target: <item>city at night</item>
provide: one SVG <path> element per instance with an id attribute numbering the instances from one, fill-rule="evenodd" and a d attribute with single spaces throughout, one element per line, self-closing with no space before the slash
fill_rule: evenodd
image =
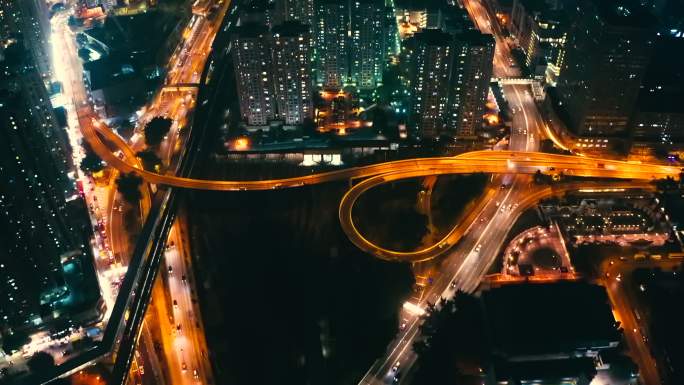
<path id="1" fill-rule="evenodd" d="M 684 0 L 0 0 L 0 385 L 684 385 L 684 103 Z"/>

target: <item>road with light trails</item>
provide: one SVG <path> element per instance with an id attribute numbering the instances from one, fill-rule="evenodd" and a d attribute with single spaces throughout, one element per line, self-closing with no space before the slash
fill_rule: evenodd
<path id="1" fill-rule="evenodd" d="M 117 135 L 94 119 L 90 123 L 83 121 L 81 128 L 84 136 L 96 153 L 111 166 L 122 172 L 132 172 L 139 175 L 147 182 L 181 188 L 222 191 L 265 190 L 298 187 L 335 181 L 363 178 L 400 172 L 432 169 L 437 174 L 449 174 L 448 169 L 454 169 L 454 174 L 466 172 L 456 166 L 471 165 L 470 174 L 475 170 L 479 172 L 499 174 L 535 174 L 538 170 L 544 173 L 552 173 L 556 170 L 570 176 L 625 179 L 648 180 L 670 177 L 678 178 L 680 171 L 678 167 L 659 164 L 629 162 L 604 159 L 534 152 L 508 151 L 474 151 L 451 157 L 420 158 L 388 162 L 365 166 L 281 179 L 238 181 L 198 179 L 164 175 L 144 170 L 114 155 L 105 145 L 98 132 L 107 137 Z M 85 116 L 93 116 L 88 110 L 79 113 Z"/>
<path id="2" fill-rule="evenodd" d="M 425 290 L 419 302 L 404 310 L 402 316 L 405 326 L 388 346 L 385 356 L 377 360 L 358 383 L 362 385 L 397 383 L 405 383 L 410 381 L 411 370 L 417 358 L 412 347 L 418 336 L 421 322 L 420 311 L 429 303 L 435 304 L 442 298 L 451 298 L 457 291 L 474 292 L 496 257 L 509 230 L 523 211 L 555 192 L 532 185 L 530 176 L 516 175 L 503 175 L 495 181 L 507 185 L 475 216 L 475 220 L 469 224 L 461 224 L 466 228 L 457 247 L 450 251 L 441 264 L 436 279 Z M 513 115 L 509 149 L 520 152 L 509 172 L 521 172 L 519 158 L 534 157 L 532 153 L 525 156 L 524 152 L 537 151 L 541 132 L 545 126 L 530 94 L 529 87 L 521 85 L 506 85 L 503 91 L 509 102 Z M 512 57 L 496 26 L 496 21 L 491 19 L 479 2 L 465 0 L 465 6 L 476 25 L 484 32 L 494 32 L 496 43 L 494 63 L 494 75 L 498 77 L 520 77 L 519 69 L 513 67 Z M 536 165 L 542 171 L 571 172 L 570 168 Z M 354 228 L 347 233 L 355 244 L 360 245 L 355 239 L 362 238 Z M 587 171 L 592 166 L 575 157 L 571 160 L 577 163 Z M 599 160 L 594 160 L 596 168 L 611 167 Z M 340 218 L 344 229 L 347 215 L 340 210 Z M 480 170 L 471 160 L 470 167 L 464 166 L 465 170 Z M 570 191 L 583 185 L 568 186 Z M 371 184 L 372 180 L 380 177 L 374 177 L 364 182 Z M 595 169 L 595 176 L 603 173 Z M 394 382 L 397 372 L 402 374 Z M 360 183 L 356 188 L 364 189 Z M 412 175 L 420 177 L 420 172 Z M 617 177 L 627 177 L 626 173 Z M 500 174 L 507 173 L 503 169 Z"/>
<path id="3" fill-rule="evenodd" d="M 172 265 L 173 273 L 168 275 L 168 270 L 160 277 L 165 280 L 163 285 L 155 285 L 152 294 L 153 301 L 148 311 L 151 323 L 160 328 L 154 332 L 160 337 L 161 353 L 170 383 L 192 385 L 212 383 L 212 370 L 208 358 L 205 338 L 202 328 L 199 307 L 194 305 L 191 298 L 195 281 L 191 279 L 192 275 L 190 252 L 181 230 L 185 225 L 183 216 L 177 216 L 166 244 L 174 244 L 165 253 L 165 263 L 161 265 L 166 269 Z M 231 1 L 223 1 L 214 18 L 210 20 L 203 16 L 196 14 L 192 16 L 188 26 L 183 32 L 183 39 L 169 60 L 167 76 L 165 80 L 165 85 L 188 84 L 198 83 L 210 53 L 213 41 L 230 6 Z M 188 124 L 189 115 L 194 108 L 198 88 L 187 90 L 160 91 L 146 109 L 138 124 L 139 131 L 151 119 L 156 116 L 165 116 L 174 120 L 171 129 L 160 146 L 159 153 L 163 163 L 168 169 L 172 169 L 176 161 L 175 156 L 183 140 L 180 129 Z M 119 138 L 107 137 L 120 148 L 128 147 L 127 143 Z M 132 146 L 141 147 L 143 137 L 139 136 Z M 210 6 L 213 1 L 209 1 L 206 6 Z M 168 289 L 168 295 L 163 291 Z"/>
<path id="4" fill-rule="evenodd" d="M 632 273 L 637 269 L 659 268 L 665 271 L 670 270 L 681 264 L 681 260 L 674 260 L 670 259 L 660 260 L 649 259 L 637 261 L 630 259 L 624 261 L 617 258 L 611 258 L 603 261 L 599 270 L 601 275 L 598 280 L 606 289 L 613 308 L 616 320 L 620 322 L 629 349 L 629 353 L 637 364 L 639 368 L 639 375 L 643 384 L 661 384 L 657 362 L 651 353 L 649 334 L 649 328 L 648 313 L 638 311 L 641 307 L 634 297 L 632 277 Z"/>
<path id="5" fill-rule="evenodd" d="M 642 165 L 598 159 L 592 159 L 546 154 L 515 152 L 483 152 L 467 154 L 453 158 L 441 158 L 408 160 L 287 179 L 259 181 L 213 181 L 174 177 L 147 172 L 111 155 L 108 151 L 97 143 L 101 141 L 96 132 L 99 131 L 104 137 L 108 136 L 107 130 L 97 126 L 98 122 L 94 121 L 81 127 L 85 135 L 97 153 L 111 165 L 118 169 L 139 174 L 149 182 L 187 188 L 231 191 L 286 188 L 338 180 L 379 176 L 387 177 L 398 172 L 421 172 L 436 174 L 443 174 L 461 172 L 472 172 L 473 169 L 500 174 L 526 173 L 530 174 L 540 170 L 551 173 L 553 168 L 570 175 L 608 177 L 646 180 L 668 176 L 675 176 L 680 172 L 676 168 L 658 165 Z M 469 278 L 463 281 L 462 285 L 465 289 L 479 283 L 478 271 L 485 271 L 488 264 L 485 259 L 471 253 L 462 253 L 456 258 L 446 258 L 454 261 L 455 274 L 463 268 Z M 529 116 L 514 114 L 514 122 L 521 119 L 527 130 L 511 133 L 511 148 L 523 151 L 536 147 L 538 136 L 534 126 L 534 121 Z M 499 210 L 491 200 L 491 204 L 484 208 L 484 217 L 495 218 L 489 221 L 476 222 L 468 234 L 482 234 L 497 231 L 507 231 L 510 223 L 498 218 L 511 215 L 498 215 Z M 497 198 L 506 203 L 524 194 L 519 192 L 520 182 L 515 178 L 509 176 L 502 179 L 507 183 L 513 184 L 510 188 L 496 192 Z M 498 246 L 488 244 L 487 248 L 480 250 L 480 254 L 494 255 Z M 404 343 L 392 351 L 404 354 L 412 343 L 404 339 Z M 466 238 L 460 243 L 466 246 L 470 243 L 471 250 L 479 244 L 477 238 L 471 239 Z M 522 106 L 526 95 L 524 90 L 515 95 Z M 415 337 L 415 333 L 406 335 L 411 340 Z M 468 170 L 459 166 L 469 165 Z M 450 284 L 447 279 L 442 284 Z M 442 273 L 441 277 L 449 276 Z M 417 333 L 417 328 L 412 329 Z"/>
<path id="6" fill-rule="evenodd" d="M 55 77 L 63 84 L 63 104 L 67 111 L 69 137 L 75 154 L 82 152 L 77 108 L 91 102 L 83 80 L 83 68 L 81 60 L 77 55 L 78 47 L 76 43 L 75 34 L 68 25 L 69 11 L 56 13 L 51 20 L 51 34 L 52 56 Z M 94 202 L 95 208 L 99 204 L 104 204 L 102 221 L 107 229 L 101 233 L 109 235 L 103 243 L 108 246 L 111 259 L 96 253 L 95 261 L 102 291 L 107 307 L 106 320 L 108 320 L 118 291 L 118 286 L 126 270 L 132 248 L 130 229 L 125 224 L 124 217 L 126 210 L 121 208 L 126 204 L 117 201 L 117 191 L 115 182 L 118 172 L 113 170 L 107 190 L 107 202 Z M 142 198 L 138 206 L 141 218 L 145 218 L 151 203 L 150 190 L 144 187 Z M 130 148 L 123 146 L 114 146 L 113 149 L 121 149 L 121 155 L 140 168 L 140 162 Z M 90 178 L 80 177 L 89 194 Z M 159 365 L 148 365 L 148 371 L 157 369 Z M 150 343 L 142 347 L 147 350 L 153 345 Z M 144 336 L 148 330 L 143 330 Z M 68 8 L 73 9 L 72 3 Z M 156 361 L 153 356 L 152 362 Z"/>
<path id="7" fill-rule="evenodd" d="M 56 14 L 52 21 L 54 53 L 58 61 L 57 74 L 64 85 L 64 94 L 70 98 L 65 105 L 69 112 L 69 117 L 75 121 L 71 126 L 75 128 L 79 124 L 90 124 L 95 114 L 84 115 L 82 111 L 90 102 L 83 79 L 81 59 L 77 56 L 77 48 L 74 34 L 68 26 L 68 12 Z M 230 2 L 224 2 L 215 19 L 208 21 L 203 17 L 193 16 L 193 25 L 179 45 L 176 53 L 185 55 L 184 63 L 180 66 L 180 55 L 174 55 L 168 66 L 172 69 L 167 77 L 167 83 L 197 83 L 211 49 L 211 45 Z M 179 127 L 185 124 L 186 116 L 193 105 L 195 99 L 188 100 L 188 94 L 196 93 L 196 89 L 190 92 L 158 93 L 152 104 L 150 114 L 161 114 L 175 119 L 172 131 L 163 144 L 162 157 L 169 165 L 177 147 Z M 123 211 L 113 209 L 118 206 L 114 197 L 117 193 L 115 184 L 111 183 L 108 209 L 107 232 L 114 256 L 121 266 L 126 266 L 129 253 L 132 249 L 129 229 L 124 225 Z M 187 384 L 210 383 L 206 379 L 211 377 L 211 366 L 200 358 L 205 350 L 203 336 L 191 330 L 187 333 L 195 343 L 186 350 L 189 360 L 196 362 L 194 366 L 200 368 L 196 379 L 191 370 L 181 377 L 182 368 L 180 362 L 169 370 L 179 373 L 179 381 L 173 380 L 174 384 Z M 143 324 L 140 349 L 144 353 L 142 357 L 136 354 L 136 365 L 139 369 L 137 375 L 143 373 L 142 361 L 146 361 L 144 379 L 154 374 L 153 383 L 163 383 L 159 375 L 159 367 L 148 325 Z M 121 151 L 119 155 L 136 168 L 143 169 L 140 161 L 136 156 L 136 150 L 142 149 L 140 140 L 134 148 L 117 135 L 110 135 L 107 140 L 114 152 Z M 143 193 L 140 206 L 141 218 L 145 218 L 151 203 L 150 188 L 145 183 L 141 189 Z M 194 314 L 190 306 L 183 314 L 179 314 L 178 318 L 190 324 Z M 176 355 L 175 345 L 170 343 L 165 352 L 168 356 Z M 168 315 L 162 319 L 168 323 Z M 182 268 L 188 268 L 183 261 Z M 109 289 L 109 281 L 104 285 Z"/>
<path id="8" fill-rule="evenodd" d="M 543 198 L 554 193 L 551 189 L 533 185 L 529 176 L 508 174 L 520 170 L 518 159 L 530 159 L 526 152 L 537 151 L 539 146 L 538 124 L 540 120 L 528 87 L 520 85 L 506 85 L 503 90 L 512 110 L 512 126 L 510 134 L 509 149 L 514 151 L 516 160 L 507 160 L 507 169 L 500 171 L 492 183 L 494 193 L 488 192 L 484 206 L 476 208 L 466 222 L 460 224 L 460 230 L 442 240 L 448 252 L 439 266 L 436 279 L 424 291 L 419 302 L 412 304 L 423 310 L 428 303 L 437 304 L 441 297 L 450 298 L 459 290 L 466 292 L 474 291 L 493 262 L 509 230 L 523 211 Z M 406 325 L 388 346 L 385 356 L 375 361 L 369 370 L 360 380 L 359 385 L 395 383 L 393 378 L 399 373 L 398 384 L 410 382 L 410 374 L 417 359 L 412 347 L 416 339 L 420 336 L 421 314 L 404 309 L 401 316 Z M 501 77 L 519 76 L 519 71 L 510 68 L 503 42 L 494 34 L 496 44 L 493 75 Z M 466 3 L 472 19 L 482 32 L 489 33 L 491 24 L 487 18 L 477 18 Z M 481 170 L 479 165 L 470 162 L 462 166 L 465 171 Z M 485 159 L 494 159 L 497 155 L 493 151 L 481 156 Z M 548 172 L 555 165 L 537 168 Z M 355 227 L 350 238 L 356 245 Z M 346 225 L 341 211 L 340 219 L 344 229 Z M 460 243 L 452 249 L 448 249 L 455 241 Z M 361 183 L 356 186 L 357 190 L 364 189 Z M 350 190 L 344 198 L 354 192 Z M 373 178 L 363 182 L 371 183 Z M 508 186 L 500 189 L 500 185 Z"/>

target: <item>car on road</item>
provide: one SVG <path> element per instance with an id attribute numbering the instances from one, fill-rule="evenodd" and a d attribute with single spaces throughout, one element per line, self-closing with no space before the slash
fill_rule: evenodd
<path id="1" fill-rule="evenodd" d="M 199 374 L 197 369 L 193 369 L 193 378 L 197 380 L 199 379 Z"/>
<path id="2" fill-rule="evenodd" d="M 185 362 L 183 362 L 181 366 L 183 372 L 186 372 L 187 370 L 187 366 Z"/>
<path id="3" fill-rule="evenodd" d="M 182 275 L 181 280 L 183 283 L 186 283 L 187 280 L 185 275 Z"/>
<path id="4" fill-rule="evenodd" d="M 173 305 L 174 309 L 178 309 L 178 305 L 177 300 L 174 299 L 173 301 Z"/>
<path id="5" fill-rule="evenodd" d="M 401 374 L 400 372 L 396 372 L 393 378 L 393 383 L 399 383 L 399 382 L 401 379 Z"/>
<path id="6" fill-rule="evenodd" d="M 172 275 L 173 273 L 173 267 L 169 265 L 168 267 L 168 271 L 169 275 Z"/>

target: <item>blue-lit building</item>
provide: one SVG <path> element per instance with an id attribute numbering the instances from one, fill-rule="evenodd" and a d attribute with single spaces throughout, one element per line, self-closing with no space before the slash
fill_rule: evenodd
<path id="1" fill-rule="evenodd" d="M 66 133 L 57 123 L 45 86 L 39 73 L 21 50 L 18 45 L 5 51 L 5 60 L 1 61 L 0 94 L 0 334 L 7 335 L 18 330 L 30 331 L 40 328 L 48 328 L 57 320 L 97 320 L 100 314 L 100 294 L 87 245 L 90 232 L 90 225 L 84 203 L 78 196 L 71 174 L 74 170 Z M 67 279 L 69 269 L 78 279 Z"/>
<path id="2" fill-rule="evenodd" d="M 316 82 L 326 88 L 339 89 L 349 82 L 349 52 L 348 47 L 349 19 L 350 15 L 348 2 L 336 0 L 317 0 L 315 4 L 315 22 L 314 26 L 315 40 L 315 58 Z"/>
<path id="3" fill-rule="evenodd" d="M 360 90 L 374 90 L 382 80 L 382 73 L 385 66 L 386 54 L 383 48 L 385 17 L 385 6 L 383 0 L 357 0 L 351 2 L 351 38 L 350 47 L 351 69 L 351 80 Z"/>

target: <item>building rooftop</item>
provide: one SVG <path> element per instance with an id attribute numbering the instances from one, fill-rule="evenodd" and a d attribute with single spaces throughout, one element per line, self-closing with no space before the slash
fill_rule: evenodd
<path id="1" fill-rule="evenodd" d="M 268 26 L 260 23 L 254 22 L 249 22 L 242 25 L 238 26 L 233 29 L 233 36 L 244 38 L 253 38 L 258 37 L 268 32 Z"/>
<path id="2" fill-rule="evenodd" d="M 272 30 L 273 33 L 281 35 L 285 37 L 292 37 L 301 35 L 309 32 L 309 26 L 300 22 L 296 20 L 291 20 L 278 25 L 274 26 Z"/>
<path id="3" fill-rule="evenodd" d="M 652 112 L 677 112 L 684 113 L 681 103 L 684 98 L 684 67 L 682 63 L 684 59 L 684 39 L 667 36 L 657 39 L 654 48 L 651 64 L 647 70 L 639 96 L 638 103 L 638 110 Z"/>
<path id="4" fill-rule="evenodd" d="M 122 82 L 141 76 L 140 68 L 134 63 L 123 55 L 106 56 L 94 61 L 88 62 L 84 64 L 84 69 L 89 72 L 90 82 L 90 88 L 93 90 L 103 89 Z"/>
<path id="5" fill-rule="evenodd" d="M 519 381 L 544 381 L 544 383 L 563 383 L 563 380 L 580 377 L 584 375 L 590 378 L 596 373 L 595 366 L 592 358 L 585 357 L 565 360 L 552 360 L 517 362 L 503 362 L 496 365 L 495 375 L 497 380 L 509 380 L 511 379 Z"/>
<path id="6" fill-rule="evenodd" d="M 453 41 L 453 37 L 451 34 L 435 29 L 426 29 L 419 32 L 414 35 L 415 42 L 417 42 L 435 46 L 444 46 L 448 45 Z"/>
<path id="7" fill-rule="evenodd" d="M 546 0 L 517 0 L 525 9 L 527 13 L 531 14 L 537 12 L 543 13 L 549 11 L 550 7 Z"/>
<path id="8" fill-rule="evenodd" d="M 612 342 L 620 340 L 605 289 L 600 286 L 577 282 L 564 282 L 549 284 L 531 284 L 507 285 L 484 293 L 483 297 L 485 310 L 491 329 L 494 352 L 505 357 L 528 356 L 571 353 L 577 350 L 607 346 Z"/>
<path id="9" fill-rule="evenodd" d="M 472 45 L 489 45 L 494 46 L 495 42 L 494 37 L 490 34 L 484 34 L 477 30 L 467 30 L 462 32 L 455 35 L 454 38 L 457 40 L 468 42 Z"/>
<path id="10" fill-rule="evenodd" d="M 653 27 L 657 21 L 653 15 L 644 7 L 639 4 L 635 1 L 629 0 L 588 0 L 592 3 L 601 18 L 605 22 L 611 25 L 619 27 L 644 28 Z"/>
<path id="11" fill-rule="evenodd" d="M 419 10 L 430 9 L 434 10 L 447 8 L 449 6 L 446 0 L 396 0 L 395 3 L 396 8 L 400 9 L 413 10 Z"/>

